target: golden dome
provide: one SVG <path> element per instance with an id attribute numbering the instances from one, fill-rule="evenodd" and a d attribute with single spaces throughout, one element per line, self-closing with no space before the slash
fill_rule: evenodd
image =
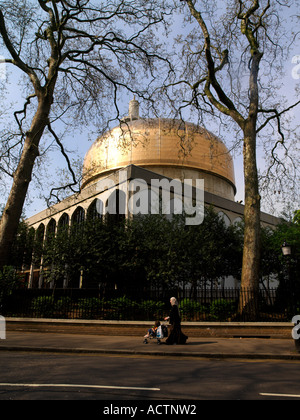
<path id="1" fill-rule="evenodd" d="M 113 170 L 117 170 L 132 164 L 146 168 L 161 173 L 163 168 L 173 168 L 197 171 L 200 179 L 202 174 L 210 174 L 229 183 L 234 196 L 235 192 L 235 185 L 234 168 L 232 158 L 224 143 L 218 138 L 208 131 L 191 123 L 185 123 L 179 120 L 163 119 L 143 119 L 136 116 L 135 121 L 129 118 L 96 140 L 87 153 L 84 160 L 83 179 L 83 188 L 89 185 Z"/>

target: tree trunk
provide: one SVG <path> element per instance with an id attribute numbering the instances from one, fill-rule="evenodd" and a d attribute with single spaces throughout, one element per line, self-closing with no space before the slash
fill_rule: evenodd
<path id="1" fill-rule="evenodd" d="M 241 291 L 239 309 L 240 314 L 246 317 L 246 320 L 257 320 L 258 312 L 257 302 L 259 283 L 260 253 L 260 200 L 256 159 L 256 120 L 247 122 L 245 127 L 244 150 L 244 165 L 245 187 L 245 200 L 244 217 L 245 221 L 244 244 L 242 272 L 241 287 Z"/>
<path id="2" fill-rule="evenodd" d="M 47 124 L 51 105 L 52 99 L 48 97 L 40 97 L 37 110 L 31 125 L 30 131 L 26 133 L 26 137 L 21 157 L 13 179 L 13 183 L 0 223 L 0 269 L 4 266 L 11 264 L 11 254 L 13 242 L 16 235 L 26 196 L 31 178 L 34 165 L 36 159 L 39 154 L 39 143 L 45 128 Z"/>

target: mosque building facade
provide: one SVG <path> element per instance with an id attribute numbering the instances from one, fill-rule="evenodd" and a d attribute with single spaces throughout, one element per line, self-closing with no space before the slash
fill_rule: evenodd
<path id="1" fill-rule="evenodd" d="M 88 151 L 84 159 L 83 167 L 81 191 L 65 199 L 61 202 L 27 219 L 26 224 L 45 240 L 49 232 L 54 233 L 59 229 L 85 220 L 91 214 L 103 215 L 107 213 L 127 217 L 139 212 L 151 212 L 153 205 L 154 184 L 160 186 L 160 191 L 171 186 L 169 211 L 176 212 L 184 198 L 184 188 L 175 190 L 179 185 L 185 185 L 185 179 L 193 186 L 191 192 L 194 203 L 200 179 L 203 187 L 202 198 L 204 205 L 213 207 L 227 225 L 242 221 L 245 206 L 235 201 L 236 188 L 233 159 L 223 142 L 209 131 L 194 124 L 176 120 L 158 118 L 148 119 L 141 118 L 139 114 L 139 103 L 134 98 L 129 105 L 129 116 L 123 119 L 119 125 L 97 139 Z M 43 287 L 42 262 L 38 265 L 32 265 L 24 270 L 27 277 L 29 288 Z M 279 219 L 266 213 L 261 213 L 261 224 L 272 227 L 279 223 Z M 158 190 L 157 195 L 158 202 L 160 197 Z M 152 194 L 149 199 L 149 190 Z M 131 205 L 137 202 L 138 206 Z M 176 180 L 177 184 L 171 181 Z"/>

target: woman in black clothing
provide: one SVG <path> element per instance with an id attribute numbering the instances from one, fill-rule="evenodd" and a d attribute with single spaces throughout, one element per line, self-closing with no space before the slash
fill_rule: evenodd
<path id="1" fill-rule="evenodd" d="M 170 324 L 171 324 L 169 336 L 166 341 L 166 344 L 185 344 L 188 337 L 184 334 L 182 333 L 181 328 L 181 320 L 179 312 L 178 303 L 175 297 L 173 297 L 169 300 L 172 306 L 170 313 L 170 316 L 165 318 L 165 320 L 169 320 Z"/>

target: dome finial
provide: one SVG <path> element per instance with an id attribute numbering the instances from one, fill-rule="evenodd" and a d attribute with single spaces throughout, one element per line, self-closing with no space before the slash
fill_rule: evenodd
<path id="1" fill-rule="evenodd" d="M 136 99 L 134 94 L 134 99 L 129 102 L 129 119 L 131 120 L 135 120 L 139 119 L 139 103 Z"/>

